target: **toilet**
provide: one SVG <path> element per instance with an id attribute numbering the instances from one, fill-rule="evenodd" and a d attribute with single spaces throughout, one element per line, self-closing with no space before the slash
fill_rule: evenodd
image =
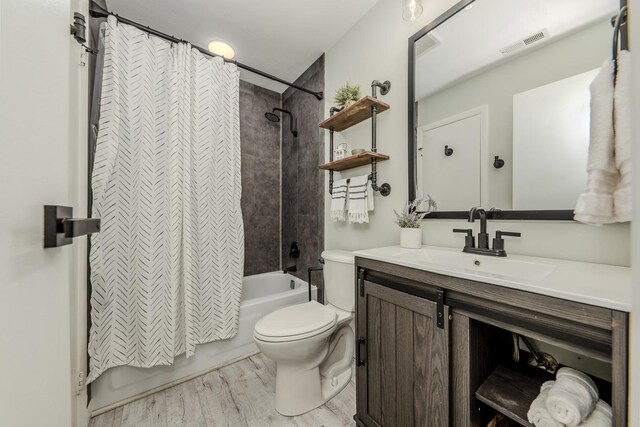
<path id="1" fill-rule="evenodd" d="M 351 252 L 339 250 L 329 250 L 322 253 L 326 305 L 312 301 L 283 308 L 266 315 L 256 323 L 254 331 L 254 341 L 261 352 L 267 357 L 275 361 L 277 366 L 275 407 L 280 414 L 288 416 L 300 415 L 324 404 L 342 390 L 349 382 L 352 376 L 355 339 L 351 323 L 355 313 L 354 257 Z"/>

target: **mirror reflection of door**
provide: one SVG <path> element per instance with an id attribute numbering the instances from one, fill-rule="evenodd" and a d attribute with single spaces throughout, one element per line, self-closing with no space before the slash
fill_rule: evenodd
<path id="1" fill-rule="evenodd" d="M 484 133 L 486 128 L 487 108 L 483 106 L 418 128 L 418 194 L 423 195 L 429 194 L 436 202 L 439 210 L 467 210 L 469 206 L 482 206 L 483 198 L 481 180 L 481 162 L 483 151 Z"/>

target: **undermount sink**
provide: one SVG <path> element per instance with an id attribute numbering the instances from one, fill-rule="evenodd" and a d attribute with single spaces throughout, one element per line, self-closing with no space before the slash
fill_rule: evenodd
<path id="1" fill-rule="evenodd" d="M 451 272 L 459 271 L 484 277 L 491 277 L 519 281 L 535 282 L 542 281 L 552 273 L 555 267 L 549 264 L 506 258 L 491 257 L 460 252 L 440 250 L 428 248 L 424 248 L 417 250 L 402 250 L 395 254 L 400 259 L 427 264 Z"/>

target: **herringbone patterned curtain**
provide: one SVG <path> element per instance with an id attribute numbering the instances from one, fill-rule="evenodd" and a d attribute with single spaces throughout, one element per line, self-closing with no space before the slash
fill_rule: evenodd
<path id="1" fill-rule="evenodd" d="M 121 23 L 110 16 L 104 30 L 104 58 L 99 124 L 92 178 L 93 216 L 102 219 L 101 232 L 91 237 L 91 281 L 90 382 L 110 367 L 125 365 L 144 367 L 172 364 L 176 354 L 194 354 L 196 344 L 233 337 L 237 332 L 244 257 L 244 237 L 240 206 L 241 188 L 239 120 L 239 72 L 235 65 L 225 63 L 219 58 L 207 58 L 186 44 L 173 44 Z"/>

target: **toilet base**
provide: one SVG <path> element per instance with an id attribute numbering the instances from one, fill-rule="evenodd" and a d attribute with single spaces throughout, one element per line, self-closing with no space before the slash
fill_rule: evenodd
<path id="1" fill-rule="evenodd" d="M 353 371 L 351 367 L 332 378 L 322 378 L 318 367 L 302 371 L 293 367 L 279 365 L 276 377 L 276 396 L 275 407 L 277 412 L 285 416 L 297 416 L 312 410 L 324 404 L 345 388 L 350 381 Z"/>

